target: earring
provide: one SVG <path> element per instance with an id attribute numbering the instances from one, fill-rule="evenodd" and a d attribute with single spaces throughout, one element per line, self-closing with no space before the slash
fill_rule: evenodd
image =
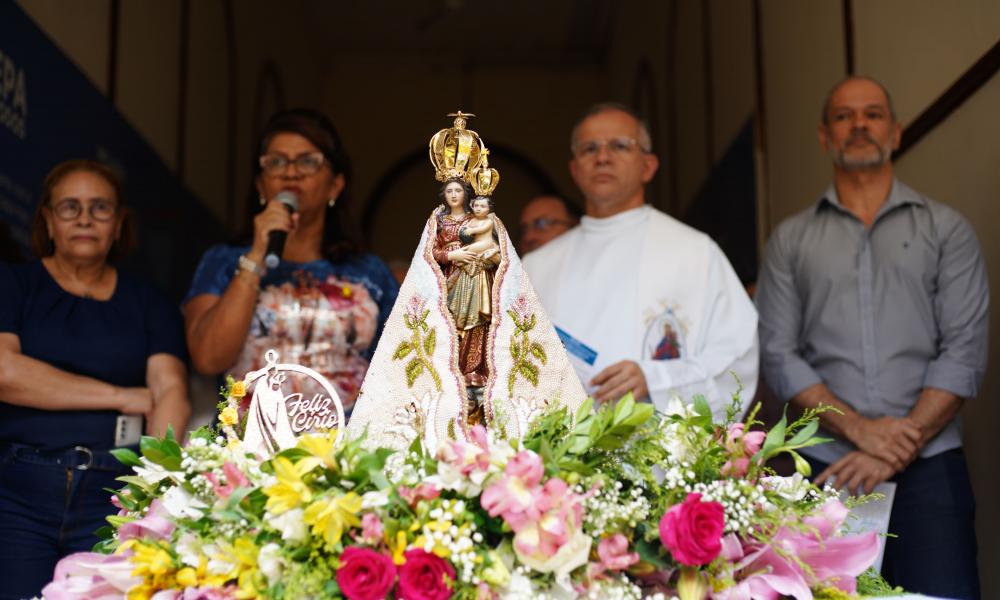
<path id="1" fill-rule="evenodd" d="M 328 202 L 328 206 L 331 208 L 333 208 L 336 202 L 336 198 L 334 197 L 335 198 L 330 198 Z"/>
<path id="2" fill-rule="evenodd" d="M 266 200 L 263 195 L 260 195 L 259 198 L 259 202 L 261 206 L 265 206 L 266 204 Z"/>

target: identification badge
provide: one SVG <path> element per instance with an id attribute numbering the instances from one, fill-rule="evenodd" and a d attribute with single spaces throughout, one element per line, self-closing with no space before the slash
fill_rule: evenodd
<path id="1" fill-rule="evenodd" d="M 556 326 L 556 333 L 566 349 L 570 363 L 580 379 L 586 392 L 591 395 L 596 391 L 597 387 L 590 384 L 591 379 L 597 374 L 594 367 L 598 355 L 597 351 L 591 348 L 564 330 Z"/>
<path id="2" fill-rule="evenodd" d="M 140 415 L 119 415 L 116 422 L 115 439 L 115 447 L 130 446 L 138 444 L 142 435 L 143 417 Z"/>

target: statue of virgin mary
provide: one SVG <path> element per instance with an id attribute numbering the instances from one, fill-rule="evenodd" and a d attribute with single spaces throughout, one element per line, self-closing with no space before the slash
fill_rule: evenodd
<path id="1" fill-rule="evenodd" d="M 369 445 L 402 448 L 419 436 L 431 450 L 447 439 L 468 438 L 469 428 L 479 423 L 505 437 L 523 436 L 533 419 L 552 406 L 565 405 L 574 411 L 585 399 L 584 390 L 520 263 L 504 224 L 491 213 L 492 234 L 499 251 L 476 252 L 465 232 L 474 220 L 470 204 L 479 197 L 491 200 L 500 174 L 488 164 L 488 151 L 477 133 L 466 128 L 468 113 L 457 112 L 452 127 L 441 130 L 431 138 L 429 152 L 440 186 L 438 207 L 432 210 L 364 381 L 347 430 L 354 437 L 366 432 Z"/>

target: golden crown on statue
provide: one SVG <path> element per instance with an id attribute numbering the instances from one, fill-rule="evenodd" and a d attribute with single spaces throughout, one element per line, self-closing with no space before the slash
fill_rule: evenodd
<path id="1" fill-rule="evenodd" d="M 467 118 L 475 115 L 458 111 L 447 116 L 455 117 L 453 127 L 440 130 L 431 139 L 429 145 L 430 160 L 435 169 L 436 180 L 443 182 L 456 178 L 470 181 L 473 171 L 479 165 L 484 147 L 479 135 L 474 131 L 466 129 Z"/>
<path id="2" fill-rule="evenodd" d="M 483 147 L 481 160 L 480 164 L 473 170 L 470 183 L 478 196 L 491 196 L 493 192 L 499 184 L 500 178 L 499 172 L 494 168 L 489 167 L 488 160 L 489 150 Z"/>

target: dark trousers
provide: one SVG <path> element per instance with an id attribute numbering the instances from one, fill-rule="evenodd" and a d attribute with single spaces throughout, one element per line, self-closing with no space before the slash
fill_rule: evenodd
<path id="1" fill-rule="evenodd" d="M 928 458 L 917 458 L 907 469 L 890 480 L 897 484 L 888 529 L 895 537 L 886 538 L 882 574 L 891 585 L 903 587 L 907 591 L 943 598 L 979 600 L 980 594 L 977 560 L 977 547 L 974 524 L 975 503 L 964 455 L 960 447 Z M 815 477 L 829 465 L 809 458 Z"/>
<path id="2" fill-rule="evenodd" d="M 97 461 L 87 454 L 70 451 L 56 455 L 38 454 L 23 447 L 0 446 L 0 599 L 22 599 L 39 595 L 43 586 L 52 580 L 54 568 L 59 559 L 74 552 L 89 551 L 99 540 L 94 531 L 107 524 L 105 517 L 117 512 L 104 488 L 118 489 L 123 485 L 114 479 L 128 472 L 107 453 L 96 453 Z M 75 467 L 89 465 L 85 471 Z"/>

